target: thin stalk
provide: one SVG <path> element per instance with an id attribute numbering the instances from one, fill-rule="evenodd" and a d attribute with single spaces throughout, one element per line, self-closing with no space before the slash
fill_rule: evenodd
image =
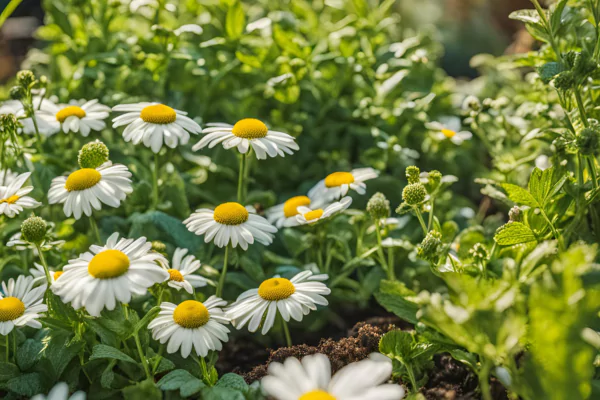
<path id="1" fill-rule="evenodd" d="M 101 243 L 101 239 L 99 230 L 96 222 L 93 216 L 88 217 L 90 221 L 90 225 L 96 240 L 97 244 L 99 244 Z"/>
<path id="2" fill-rule="evenodd" d="M 493 400 L 491 393 L 489 381 L 489 377 L 492 365 L 489 360 L 485 360 L 483 364 L 481 369 L 478 374 L 480 388 L 483 400 Z"/>
<path id="3" fill-rule="evenodd" d="M 152 367 L 152 372 L 154 375 L 157 369 L 160 364 L 160 362 L 162 359 L 162 355 L 164 351 L 165 346 L 164 344 L 160 344 L 157 356 L 157 358 Z"/>
<path id="4" fill-rule="evenodd" d="M 583 102 L 579 88 L 574 89 L 574 93 L 581 119 L 584 126 L 587 127 L 589 125 Z"/>
<path id="5" fill-rule="evenodd" d="M 154 162 L 152 171 L 153 187 L 153 193 L 151 209 L 156 209 L 159 200 L 158 181 L 158 170 L 159 166 L 158 161 L 158 153 L 154 153 Z"/>
<path id="6" fill-rule="evenodd" d="M 42 141 L 37 122 L 37 121 L 34 110 L 32 113 L 31 118 L 34 126 L 35 136 L 36 147 L 40 155 L 43 154 Z"/>
<path id="7" fill-rule="evenodd" d="M 591 176 L 594 189 L 598 189 L 598 176 L 595 159 L 591 156 L 587 156 L 587 161 L 589 166 L 590 176 Z"/>
<path id="8" fill-rule="evenodd" d="M 418 387 L 414 374 L 414 372 L 412 366 L 405 364 L 409 378 L 411 382 L 412 390 L 413 392 L 417 392 L 419 388 Z"/>
<path id="9" fill-rule="evenodd" d="M 5 21 L 6 21 L 19 5 L 22 1 L 23 0 L 11 0 L 6 7 L 2 12 L 0 15 L 0 27 L 2 27 Z"/>
<path id="10" fill-rule="evenodd" d="M 139 356 L 145 373 L 147 378 L 148 379 L 152 379 L 152 375 L 150 373 L 149 367 L 142 348 L 138 333 L 137 332 L 134 334 L 134 338 Z"/>
<path id="11" fill-rule="evenodd" d="M 421 210 L 417 207 L 413 207 L 423 230 L 425 236 L 426 234 L 427 236 L 428 231 L 427 227 L 422 216 Z"/>
<path id="12" fill-rule="evenodd" d="M 435 206 L 435 199 L 433 196 L 431 199 L 430 209 L 428 217 L 427 231 L 431 230 L 433 223 L 434 212 Z"/>
<path id="13" fill-rule="evenodd" d="M 390 280 L 395 281 L 396 279 L 395 275 L 394 258 L 394 249 L 389 247 L 388 252 L 388 264 Z"/>
<path id="14" fill-rule="evenodd" d="M 237 199 L 238 203 L 243 204 L 244 200 L 244 192 L 245 194 L 244 185 L 244 181 L 246 168 L 247 154 L 248 153 L 245 153 L 241 155 L 240 162 L 238 182 L 237 195 Z"/>
<path id="15" fill-rule="evenodd" d="M 549 41 L 552 48 L 555 53 L 558 61 L 562 58 L 559 48 L 555 40 L 553 35 L 552 28 L 548 19 L 538 0 L 531 0 L 539 15 L 548 34 Z"/>
<path id="16" fill-rule="evenodd" d="M 542 215 L 545 219 L 546 221 L 549 225 L 554 237 L 555 237 L 558 242 L 560 250 L 564 250 L 564 246 L 562 240 L 562 238 L 545 212 L 541 207 L 540 211 Z"/>
<path id="17" fill-rule="evenodd" d="M 216 296 L 218 297 L 222 297 L 223 287 L 224 287 L 225 279 L 227 271 L 228 261 L 229 245 L 227 245 L 225 249 L 224 261 L 223 266 L 219 280 L 218 286 L 216 292 Z"/>
<path id="18" fill-rule="evenodd" d="M 381 233 L 380 230 L 380 226 L 381 220 L 376 218 L 375 223 L 375 227 L 377 239 L 378 248 L 378 252 L 380 257 L 383 269 L 388 273 L 388 277 L 390 280 L 394 280 L 390 265 L 387 263 L 385 255 L 383 250 Z"/>
<path id="19" fill-rule="evenodd" d="M 40 245 L 36 243 L 35 245 L 39 255 L 40 261 L 44 269 L 48 285 L 48 288 L 50 288 L 52 281 L 51 274 L 50 276 L 48 265 L 44 256 Z"/>
<path id="20" fill-rule="evenodd" d="M 290 333 L 289 329 L 288 324 L 282 317 L 281 319 L 287 347 L 292 347 L 292 342 Z"/>

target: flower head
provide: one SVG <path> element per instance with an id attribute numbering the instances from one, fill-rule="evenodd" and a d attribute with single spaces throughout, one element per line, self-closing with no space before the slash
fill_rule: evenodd
<path id="1" fill-rule="evenodd" d="M 69 388 L 67 383 L 63 382 L 59 382 L 51 389 L 47 396 L 42 394 L 38 394 L 32 397 L 31 400 L 86 400 L 86 395 L 83 391 L 78 391 L 69 396 Z"/>
<path id="2" fill-rule="evenodd" d="M 44 241 L 48 227 L 46 221 L 40 217 L 33 216 L 28 218 L 22 223 L 21 228 L 21 235 L 24 240 L 30 243 L 38 244 Z"/>
<path id="3" fill-rule="evenodd" d="M 110 107 L 100 104 L 97 99 L 88 101 L 82 100 L 76 101 L 72 101 L 68 104 L 55 104 L 50 102 L 41 110 L 40 117 L 48 124 L 55 127 L 54 129 L 62 129 L 64 133 L 75 132 L 73 133 L 81 132 L 82 136 L 87 137 L 91 131 L 102 131 L 106 126 L 105 120 L 109 115 Z"/>
<path id="4" fill-rule="evenodd" d="M 207 281 L 205 278 L 198 275 L 194 275 L 194 272 L 200 268 L 201 264 L 194 255 L 187 255 L 188 249 L 178 248 L 175 251 L 170 267 L 167 271 L 169 274 L 169 278 L 168 285 L 177 290 L 185 289 L 188 293 L 192 294 L 195 287 L 202 287 L 207 285 Z"/>
<path id="5" fill-rule="evenodd" d="M 9 279 L 8 284 L 2 281 L 2 293 L 0 293 L 0 335 L 7 335 L 12 331 L 15 326 L 22 326 L 26 325 L 38 329 L 42 327 L 41 323 L 36 319 L 40 317 L 40 313 L 47 311 L 47 307 L 43 302 L 43 297 L 47 287 L 45 284 L 39 287 L 33 288 L 33 278 L 20 275 L 17 280 Z"/>
<path id="6" fill-rule="evenodd" d="M 384 219 L 390 216 L 390 203 L 387 199 L 383 193 L 378 192 L 373 195 L 369 201 L 368 201 L 366 210 L 370 214 L 373 219 L 378 220 Z"/>
<path id="7" fill-rule="evenodd" d="M 0 170 L 0 176 L 3 177 L 4 185 L 0 185 L 0 215 L 5 215 L 10 218 L 14 217 L 25 209 L 33 209 L 43 204 L 26 195 L 33 191 L 33 186 L 23 186 L 32 173 L 24 173 L 15 177 Z"/>
<path id="8" fill-rule="evenodd" d="M 351 205 L 352 201 L 351 197 L 348 196 L 343 198 L 338 202 L 333 203 L 323 209 L 319 208 L 311 209 L 307 207 L 298 207 L 298 215 L 296 215 L 296 219 L 300 225 L 310 224 L 315 223 L 319 221 L 333 216 L 344 211 Z"/>
<path id="9" fill-rule="evenodd" d="M 105 144 L 100 141 L 96 140 L 96 141 L 88 143 L 83 146 L 79 152 L 78 157 L 78 162 L 81 168 L 97 168 L 108 161 L 109 161 L 109 150 Z"/>
<path id="10" fill-rule="evenodd" d="M 266 210 L 265 214 L 269 222 L 273 224 L 278 228 L 287 227 L 291 227 L 299 225 L 299 223 L 296 218 L 299 213 L 298 209 L 301 207 L 308 207 L 311 203 L 311 199 L 306 196 L 296 196 L 290 198 L 283 203 L 272 207 Z"/>
<path id="11" fill-rule="evenodd" d="M 435 121 L 431 122 L 426 125 L 434 134 L 434 138 L 440 141 L 449 140 L 456 145 L 460 145 L 466 140 L 470 140 L 472 137 L 472 133 L 468 131 L 461 131 L 461 121 L 459 117 L 446 117 L 440 119 L 440 122 Z"/>
<path id="12" fill-rule="evenodd" d="M 362 195 L 366 193 L 366 186 L 365 181 L 375 178 L 380 174 L 372 168 L 355 169 L 350 172 L 335 172 L 329 175 L 324 179 L 319 182 L 309 191 L 308 196 L 315 202 L 326 203 L 333 201 L 338 200 L 347 194 L 349 190 L 353 190 Z"/>

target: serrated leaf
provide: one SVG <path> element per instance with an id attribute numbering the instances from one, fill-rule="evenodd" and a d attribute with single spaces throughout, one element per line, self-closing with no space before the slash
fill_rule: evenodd
<path id="1" fill-rule="evenodd" d="M 78 354 L 85 344 L 85 341 L 72 339 L 68 333 L 60 333 L 59 334 L 50 338 L 45 347 L 44 352 L 45 357 L 49 360 L 53 368 L 54 376 L 56 381 L 62 374 L 64 370 L 72 359 Z"/>
<path id="2" fill-rule="evenodd" d="M 558 62 L 548 62 L 538 68 L 538 73 L 542 81 L 548 84 L 555 76 L 564 71 L 564 68 L 562 64 Z"/>
<path id="3" fill-rule="evenodd" d="M 509 16 L 510 19 L 516 20 L 527 23 L 540 23 L 541 21 L 540 17 L 537 11 L 533 9 L 524 9 L 518 10 L 512 12 Z"/>
<path id="4" fill-rule="evenodd" d="M 494 237 L 497 244 L 505 246 L 513 245 L 535 241 L 537 240 L 532 230 L 524 224 L 520 222 L 510 222 L 498 228 Z"/>
<path id="5" fill-rule="evenodd" d="M 19 376 L 12 379 L 7 382 L 6 387 L 13 392 L 23 396 L 31 397 L 43 391 L 42 379 L 39 373 L 35 372 L 34 373 L 30 373 Z"/>
<path id="6" fill-rule="evenodd" d="M 245 400 L 244 394 L 240 391 L 234 389 L 223 387 L 218 387 L 214 387 L 202 389 L 201 395 L 202 400 Z"/>
<path id="7" fill-rule="evenodd" d="M 506 191 L 508 196 L 510 200 L 520 205 L 524 205 L 535 208 L 539 207 L 540 205 L 531 193 L 527 190 L 517 185 L 507 183 L 503 183 L 501 186 Z"/>
<path id="8" fill-rule="evenodd" d="M 18 367 L 14 364 L 6 362 L 0 362 L 0 382 L 5 382 L 20 375 L 20 371 Z"/>
<path id="9" fill-rule="evenodd" d="M 215 386 L 220 387 L 226 387 L 242 391 L 248 390 L 248 385 L 245 381 L 243 377 L 234 373 L 226 373 L 219 379 Z"/>
<path id="10" fill-rule="evenodd" d="M 43 343 L 40 342 L 33 339 L 27 339 L 17 350 L 16 356 L 16 360 L 17 364 L 21 370 L 25 371 L 32 367 L 35 363 L 41 357 L 41 353 L 44 347 Z"/>
<path id="11" fill-rule="evenodd" d="M 184 393 L 194 392 L 190 394 L 198 393 L 197 392 L 206 385 L 199 379 L 195 377 L 187 371 L 182 369 L 177 369 L 167 374 L 157 382 L 157 386 L 164 390 L 181 390 L 181 395 L 185 397 Z"/>
<path id="12" fill-rule="evenodd" d="M 134 359 L 117 349 L 113 347 L 102 344 L 99 344 L 93 347 L 92 354 L 89 359 L 91 360 L 100 359 L 115 359 L 126 362 L 133 363 L 137 363 Z"/>
<path id="13" fill-rule="evenodd" d="M 417 304 L 407 299 L 407 297 L 411 297 L 416 295 L 415 293 L 406 287 L 403 283 L 384 280 L 381 283 L 380 290 L 375 295 L 376 300 L 388 311 L 393 313 L 402 319 L 409 322 L 416 324 L 417 322 L 416 314 L 419 308 Z"/>

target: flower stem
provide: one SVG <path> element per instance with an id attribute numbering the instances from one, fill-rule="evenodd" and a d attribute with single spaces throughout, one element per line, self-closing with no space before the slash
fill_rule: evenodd
<path id="1" fill-rule="evenodd" d="M 99 230 L 96 222 L 93 216 L 88 217 L 90 221 L 90 225 L 95 237 L 97 244 L 100 244 L 101 243 L 101 239 Z"/>
<path id="2" fill-rule="evenodd" d="M 48 288 L 50 288 L 52 281 L 49 271 L 48 265 L 44 256 L 40 245 L 36 243 L 35 245 L 39 255 L 40 261 L 44 269 L 48 285 Z"/>
<path id="3" fill-rule="evenodd" d="M 5 360 L 8 364 L 9 360 L 9 334 L 8 334 L 6 335 L 5 336 L 5 350 L 6 348 L 5 356 Z"/>
<path id="4" fill-rule="evenodd" d="M 43 154 L 42 141 L 38 126 L 37 121 L 35 114 L 35 111 L 32 111 L 32 113 L 31 118 L 34 126 L 35 136 L 36 147 L 40 155 L 42 155 Z"/>
<path id="5" fill-rule="evenodd" d="M 158 168 L 159 170 L 158 162 L 158 153 L 154 153 L 154 162 L 152 171 L 153 187 L 153 193 L 151 209 L 156 209 L 159 200 L 158 183 Z"/>
<path id="6" fill-rule="evenodd" d="M 218 286 L 216 292 L 216 296 L 222 298 L 222 294 L 226 275 L 227 271 L 228 261 L 229 246 L 228 244 L 225 248 L 225 250 L 224 261 L 223 266 L 219 280 Z"/>
<path id="7" fill-rule="evenodd" d="M 392 266 L 388 264 L 383 250 L 381 233 L 380 230 L 380 223 L 381 223 L 380 219 L 375 219 L 375 228 L 377 239 L 378 249 L 378 253 L 381 259 L 382 267 L 386 270 L 388 274 L 388 278 L 393 281 L 394 279 L 393 275 Z"/>
<path id="8" fill-rule="evenodd" d="M 417 207 L 413 207 L 420 223 L 422 228 L 425 235 L 427 235 L 428 231 L 427 227 L 422 216 L 422 214 L 419 208 Z"/>
<path id="9" fill-rule="evenodd" d="M 142 349 L 141 344 L 138 333 L 137 332 L 134 334 L 134 338 L 138 352 L 140 359 L 147 378 L 152 379 L 148 365 L 148 364 Z"/>
<path id="10" fill-rule="evenodd" d="M 287 347 L 292 347 L 292 342 L 290 333 L 289 329 L 288 324 L 282 317 L 281 319 Z"/>
<path id="11" fill-rule="evenodd" d="M 491 369 L 491 363 L 489 360 L 485 360 L 478 375 L 480 386 L 481 393 L 483 400 L 492 400 L 492 397 L 489 382 L 489 376 Z"/>
<path id="12" fill-rule="evenodd" d="M 428 218 L 427 231 L 431 230 L 433 223 L 434 212 L 435 204 L 435 199 L 432 195 L 429 213 Z"/>
<path id="13" fill-rule="evenodd" d="M 247 157 L 247 153 L 245 153 L 241 155 L 240 162 L 238 182 L 237 195 L 237 199 L 238 203 L 243 204 L 244 200 L 244 196 L 245 190 L 244 186 L 246 166 Z"/>

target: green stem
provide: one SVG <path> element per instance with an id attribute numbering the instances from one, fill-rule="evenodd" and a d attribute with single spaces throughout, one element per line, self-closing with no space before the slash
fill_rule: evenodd
<path id="1" fill-rule="evenodd" d="M 281 318 L 283 329 L 286 341 L 287 348 L 288 347 L 292 347 L 292 342 L 290 333 L 289 329 L 288 324 L 283 318 Z"/>
<path id="2" fill-rule="evenodd" d="M 540 211 L 542 215 L 546 221 L 549 225 L 554 237 L 555 237 L 558 242 L 560 250 L 564 250 L 564 246 L 562 240 L 562 238 L 545 212 L 541 207 Z"/>
<path id="3" fill-rule="evenodd" d="M 10 2 L 2 12 L 0 15 L 0 27 L 2 27 L 4 23 L 10 16 L 15 10 L 22 1 L 23 0 L 11 0 Z"/>
<path id="4" fill-rule="evenodd" d="M 223 289 L 225 281 L 225 279 L 227 271 L 228 261 L 229 246 L 228 244 L 225 248 L 225 250 L 224 261 L 223 266 L 219 280 L 218 286 L 216 292 L 216 296 L 222 298 Z"/>
<path id="5" fill-rule="evenodd" d="M 485 360 L 480 371 L 478 375 L 482 397 L 483 400 L 493 400 L 491 393 L 489 381 L 489 377 L 492 365 L 489 360 Z"/>
<path id="6" fill-rule="evenodd" d="M 237 195 L 237 199 L 238 203 L 243 204 L 244 200 L 244 195 L 245 191 L 244 186 L 247 156 L 247 153 L 245 153 L 241 155 L 240 162 L 238 182 Z"/>
<path id="7" fill-rule="evenodd" d="M 5 360 L 8 364 L 9 360 L 9 334 L 5 335 Z"/>
<path id="8" fill-rule="evenodd" d="M 434 212 L 435 204 L 435 199 L 433 196 L 431 199 L 430 209 L 428 217 L 427 231 L 430 231 L 432 227 L 433 223 Z"/>
<path id="9" fill-rule="evenodd" d="M 146 375 L 147 379 L 152 379 L 146 358 L 145 357 L 141 344 L 138 333 L 137 332 L 133 334 L 140 359 L 140 363 L 141 362 Z"/>
<path id="10" fill-rule="evenodd" d="M 154 162 L 152 171 L 153 187 L 153 193 L 151 209 L 156 209 L 159 200 L 158 181 L 158 172 L 159 166 L 158 161 L 158 153 L 154 153 Z"/>
<path id="11" fill-rule="evenodd" d="M 412 390 L 413 392 L 417 392 L 419 388 L 418 388 L 414 374 L 414 372 L 412 366 L 408 364 L 405 364 L 409 378 L 411 382 Z"/>
<path id="12" fill-rule="evenodd" d="M 590 176 L 591 176 L 594 189 L 598 189 L 598 178 L 597 180 L 598 175 L 595 160 L 592 155 L 591 156 L 587 157 L 588 166 L 589 164 Z"/>
<path id="13" fill-rule="evenodd" d="M 41 134 L 40 134 L 35 113 L 35 111 L 32 111 L 32 113 L 31 117 L 34 127 L 35 137 L 36 147 L 40 155 L 44 154 L 43 153 L 42 142 Z"/>
<path id="14" fill-rule="evenodd" d="M 157 356 L 157 358 L 152 367 L 152 372 L 154 375 L 157 369 L 160 364 L 160 362 L 162 359 L 162 355 L 164 351 L 165 346 L 164 344 L 160 344 Z"/>
<path id="15" fill-rule="evenodd" d="M 388 278 L 393 281 L 393 273 L 391 270 L 391 266 L 387 263 L 382 244 L 382 239 L 380 229 L 380 223 L 381 223 L 380 219 L 375 219 L 375 229 L 377 238 L 378 250 L 377 250 L 380 257 L 383 269 L 388 273 Z"/>
<path id="16" fill-rule="evenodd" d="M 96 222 L 93 216 L 88 217 L 90 221 L 90 225 L 98 245 L 102 243 L 99 230 Z"/>
<path id="17" fill-rule="evenodd" d="M 426 234 L 427 236 L 428 231 L 427 227 L 422 216 L 421 210 L 417 207 L 413 207 L 423 230 L 425 236 Z"/>
<path id="18" fill-rule="evenodd" d="M 44 269 L 48 285 L 48 289 L 49 289 L 52 283 L 52 281 L 47 262 L 43 253 L 40 245 L 36 243 L 35 245 L 39 255 L 40 261 Z"/>
<path id="19" fill-rule="evenodd" d="M 531 0 L 535 7 L 540 17 L 547 32 L 550 44 L 552 48 L 555 53 L 558 61 L 562 58 L 559 48 L 555 40 L 553 35 L 552 28 L 548 19 L 538 0 Z"/>
<path id="20" fill-rule="evenodd" d="M 579 88 L 574 89 L 574 93 L 582 122 L 585 127 L 588 127 L 588 121 L 583 102 Z"/>

